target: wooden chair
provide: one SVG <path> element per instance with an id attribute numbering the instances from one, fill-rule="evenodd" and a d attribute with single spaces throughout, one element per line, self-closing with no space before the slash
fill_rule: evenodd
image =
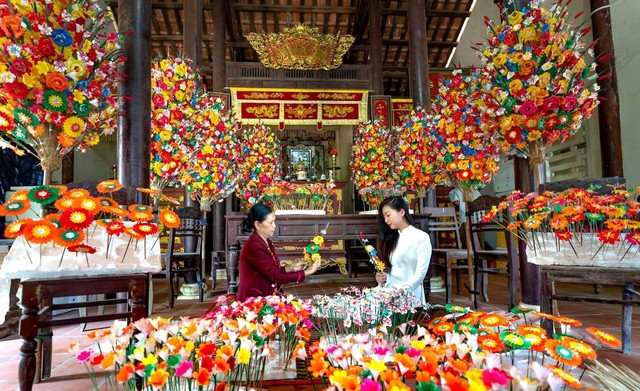
<path id="1" fill-rule="evenodd" d="M 201 213 L 199 208 L 189 206 L 176 209 L 176 214 L 181 218 L 181 223 L 179 227 L 170 229 L 169 240 L 165 256 L 166 274 L 167 281 L 169 288 L 169 308 L 173 308 L 175 299 L 179 291 L 180 277 L 184 275 L 186 283 L 198 283 L 199 287 L 199 299 L 201 303 L 204 298 L 205 285 L 202 277 L 204 273 L 201 269 L 202 255 L 202 237 L 203 225 L 200 218 Z"/>
<path id="2" fill-rule="evenodd" d="M 502 200 L 501 198 L 484 195 L 467 204 L 467 220 L 472 238 L 472 248 L 473 252 L 475 289 L 472 293 L 474 294 L 474 307 L 478 308 L 477 299 L 481 292 L 485 301 L 489 300 L 487 292 L 488 274 L 506 274 L 508 278 L 508 310 L 514 307 L 518 277 L 518 271 L 519 263 L 516 246 L 513 234 L 505 228 L 508 223 L 505 221 L 499 224 L 494 221 L 482 222 L 482 217 Z M 507 247 L 492 249 L 485 249 L 483 241 L 485 233 L 493 233 L 497 235 L 504 234 Z M 506 267 L 498 267 L 496 262 L 506 262 Z"/>
<path id="3" fill-rule="evenodd" d="M 462 264 L 458 263 L 454 265 L 453 261 L 468 260 L 468 254 L 466 249 L 462 247 L 456 210 L 454 207 L 424 207 L 422 212 L 430 215 L 428 222 L 428 233 L 434 232 L 436 238 L 435 242 L 432 246 L 432 252 L 431 265 L 441 268 L 445 268 L 446 303 L 451 303 L 452 275 L 452 271 L 456 270 L 456 283 L 457 293 L 460 294 L 460 272 L 468 269 L 468 261 Z M 454 247 L 442 247 L 438 240 L 441 233 L 447 233 L 455 238 Z M 437 261 L 438 258 L 444 258 L 445 262 L 444 265 Z"/>

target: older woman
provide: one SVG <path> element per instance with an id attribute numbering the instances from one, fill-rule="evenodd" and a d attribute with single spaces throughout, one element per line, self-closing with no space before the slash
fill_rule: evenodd
<path id="1" fill-rule="evenodd" d="M 274 235 L 276 226 L 276 217 L 271 208 L 264 204 L 256 204 L 250 209 L 247 218 L 243 219 L 243 231 L 253 233 L 241 249 L 239 260 L 239 281 L 238 300 L 244 300 L 249 297 L 271 295 L 280 291 L 281 285 L 294 282 L 299 283 L 304 281 L 305 277 L 316 272 L 320 265 L 319 260 L 311 264 L 307 269 L 303 270 L 305 263 L 301 261 L 289 266 L 282 267 L 274 245 L 269 238 Z"/>

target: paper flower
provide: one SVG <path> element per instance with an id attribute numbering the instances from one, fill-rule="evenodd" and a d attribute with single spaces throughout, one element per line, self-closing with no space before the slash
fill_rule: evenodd
<path id="1" fill-rule="evenodd" d="M 512 153 L 522 151 L 529 156 L 531 164 L 539 164 L 544 160 L 547 149 L 552 143 L 563 142 L 580 129 L 583 121 L 591 117 L 598 103 L 595 64 L 589 57 L 593 57 L 592 49 L 586 47 L 583 37 L 590 31 L 590 27 L 580 29 L 567 21 L 568 12 L 566 2 L 561 0 L 548 8 L 541 5 L 543 1 L 535 0 L 527 7 L 507 15 L 501 23 L 495 24 L 487 19 L 489 38 L 486 44 L 477 48 L 484 64 L 484 70 L 492 82 L 492 95 L 500 106 L 497 114 L 501 117 L 499 130 L 502 150 Z"/>

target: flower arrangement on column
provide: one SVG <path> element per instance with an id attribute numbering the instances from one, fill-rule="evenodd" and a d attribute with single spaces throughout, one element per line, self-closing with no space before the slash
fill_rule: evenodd
<path id="1" fill-rule="evenodd" d="M 115 130 L 115 120 L 119 106 L 116 91 L 119 78 L 118 67 L 125 60 L 120 49 L 120 36 L 113 31 L 110 11 L 101 8 L 98 2 L 85 0 L 65 0 L 55 1 L 36 0 L 27 2 L 17 1 L 6 3 L 0 9 L 0 118 L 0 130 L 3 136 L 0 147 L 13 149 L 17 154 L 31 153 L 38 158 L 45 173 L 45 184 L 49 183 L 51 173 L 59 168 L 59 158 L 75 148 L 82 150 L 95 145 L 100 141 L 100 136 L 110 134 Z"/>
<path id="2" fill-rule="evenodd" d="M 188 195 L 199 202 L 201 210 L 208 212 L 211 208 L 211 204 L 225 198 L 234 192 L 240 174 L 236 167 L 241 151 L 238 128 L 233 124 L 226 114 L 225 107 L 221 100 L 210 95 L 205 95 L 203 99 L 198 101 L 190 126 L 195 137 L 189 141 L 189 151 L 180 180 L 181 184 L 185 187 Z"/>
<path id="3" fill-rule="evenodd" d="M 161 191 L 166 185 L 178 183 L 187 162 L 197 143 L 202 141 L 201 136 L 195 133 L 196 127 L 192 118 L 196 109 L 196 104 L 202 93 L 201 86 L 201 78 L 198 74 L 198 70 L 193 68 L 192 60 L 182 55 L 153 59 L 151 67 L 151 155 L 150 180 L 152 188 Z"/>
<path id="4" fill-rule="evenodd" d="M 393 143 L 394 136 L 391 130 L 379 125 L 376 121 L 368 124 L 361 124 L 357 130 L 352 148 L 352 158 L 350 165 L 353 183 L 364 202 L 374 210 L 382 200 L 388 196 L 404 193 L 404 189 L 398 185 L 398 177 L 394 168 L 394 152 Z"/>
<path id="5" fill-rule="evenodd" d="M 429 152 L 439 164 L 441 177 L 450 181 L 453 185 L 461 190 L 465 202 L 472 201 L 473 189 L 481 188 L 490 181 L 499 168 L 501 150 L 495 138 L 498 124 L 495 118 L 498 106 L 489 96 L 480 71 L 473 68 L 465 74 L 460 70 L 453 71 L 453 77 L 440 83 L 439 94 L 432 103 L 432 117 L 424 123 L 432 125 L 432 131 L 429 136 Z"/>
<path id="6" fill-rule="evenodd" d="M 242 128 L 240 136 L 242 147 L 242 151 L 238 161 L 238 165 L 240 172 L 240 179 L 236 193 L 241 202 L 242 207 L 248 209 L 262 198 L 264 190 L 281 177 L 278 160 L 280 145 L 275 132 L 260 123 L 251 127 Z"/>
<path id="7" fill-rule="evenodd" d="M 597 94 L 599 88 L 596 83 L 595 62 L 589 62 L 588 58 L 593 56 L 592 48 L 585 45 L 583 37 L 590 31 L 590 27 L 580 29 L 567 21 L 567 2 L 561 0 L 548 8 L 543 6 L 542 1 L 534 0 L 528 8 L 508 14 L 499 25 L 487 20 L 489 38 L 486 44 L 478 48 L 486 72 L 493 84 L 492 94 L 501 107 L 497 114 L 501 115 L 499 133 L 503 150 L 512 153 L 517 152 L 524 153 L 530 160 L 530 164 L 535 165 L 542 163 L 550 144 L 565 141 L 579 130 L 583 121 L 591 117 L 598 103 Z"/>

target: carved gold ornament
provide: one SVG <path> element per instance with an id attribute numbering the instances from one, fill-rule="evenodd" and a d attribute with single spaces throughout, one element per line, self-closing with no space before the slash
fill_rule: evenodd
<path id="1" fill-rule="evenodd" d="M 279 69 L 318 70 L 322 69 L 327 70 L 335 69 L 342 65 L 344 55 L 354 42 L 355 38 L 349 35 L 340 36 L 340 35 L 321 34 L 317 28 L 313 28 L 302 25 L 286 28 L 280 33 L 261 34 L 255 33 L 250 33 L 245 36 L 259 56 L 260 62 L 267 68 Z"/>

